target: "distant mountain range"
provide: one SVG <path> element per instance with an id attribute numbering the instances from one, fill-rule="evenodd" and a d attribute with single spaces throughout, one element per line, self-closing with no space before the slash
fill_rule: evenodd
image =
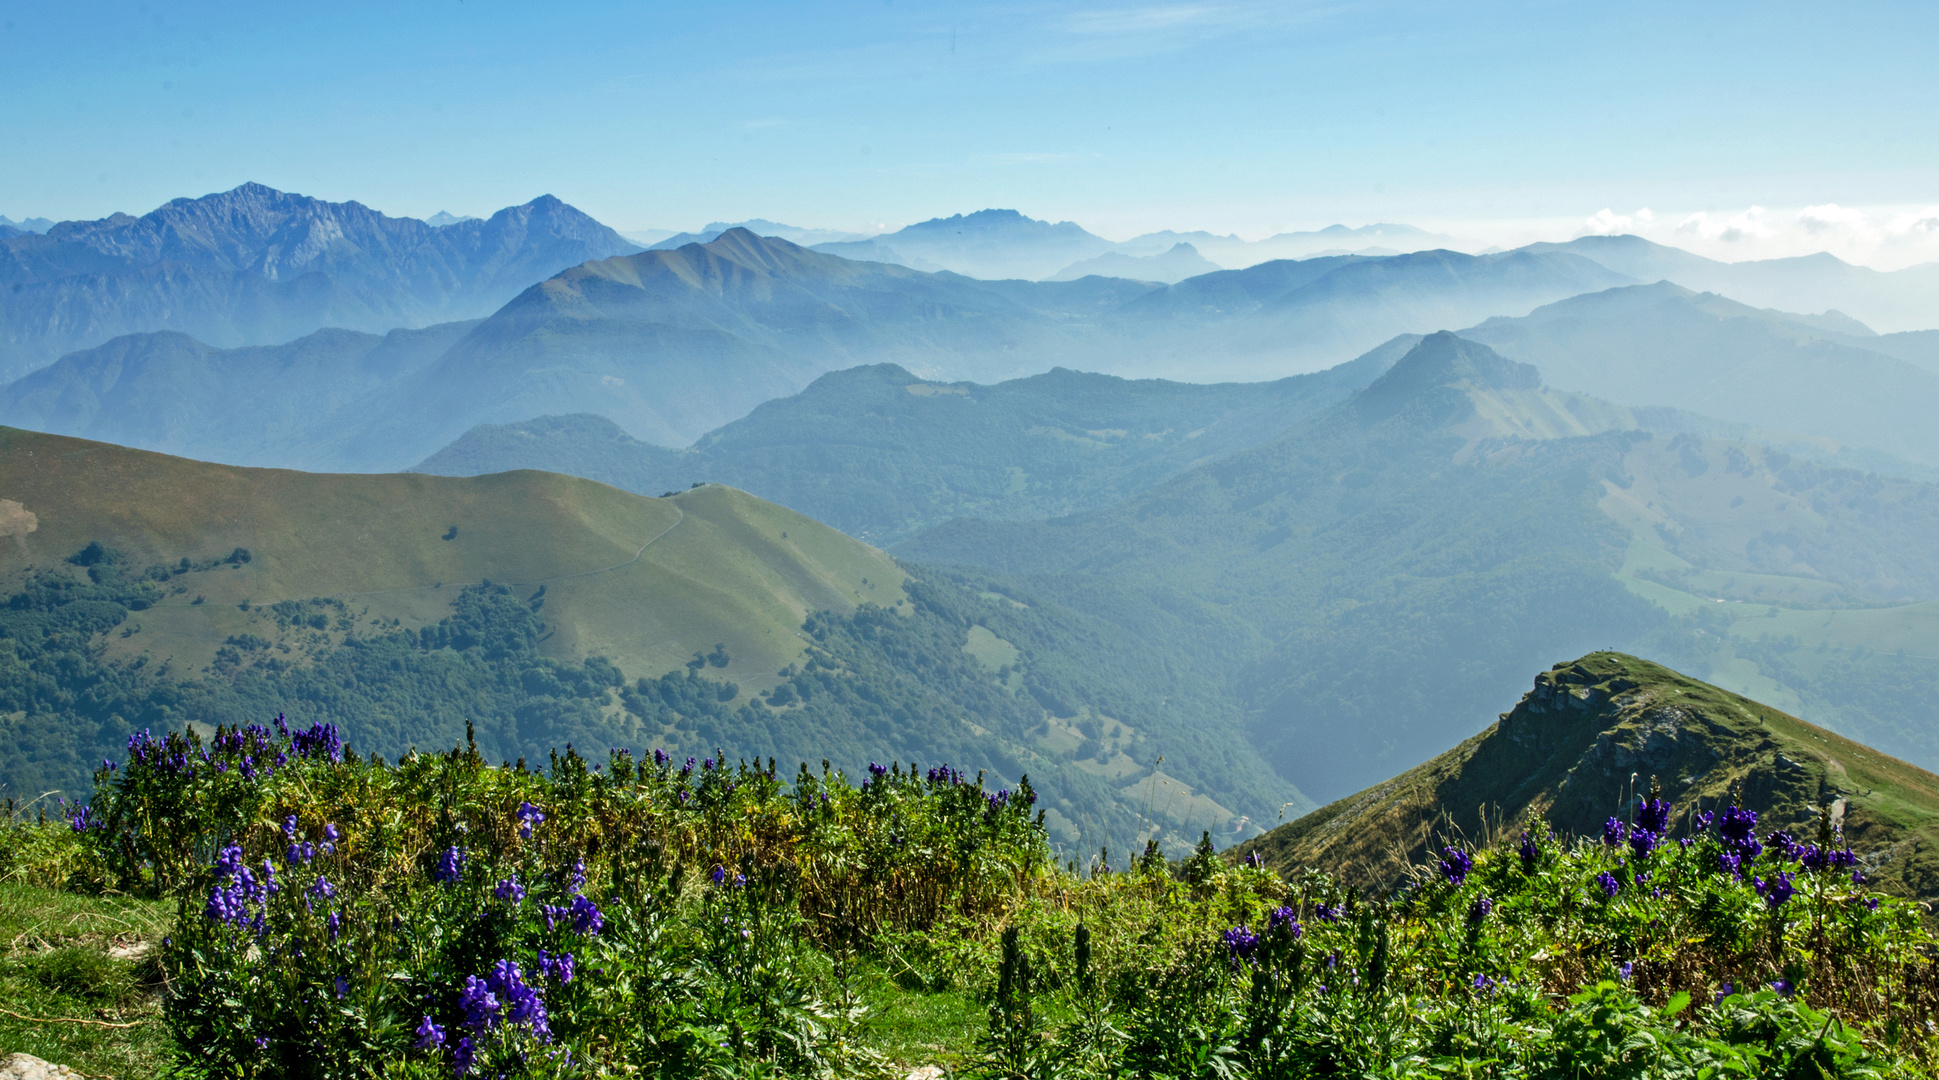
<path id="1" fill-rule="evenodd" d="M 1269 261 L 1348 253 L 1387 255 L 1462 245 L 1453 238 L 1406 225 L 1378 224 L 1352 228 L 1340 224 L 1309 232 L 1282 233 L 1254 242 L 1203 232 L 1154 232 L 1115 244 L 1070 222 L 1050 223 L 1010 210 L 983 210 L 971 214 L 933 219 L 873 237 L 843 237 L 820 241 L 801 238 L 810 232 L 779 225 L 771 233 L 758 222 L 744 223 L 758 234 L 779 236 L 848 258 L 894 262 L 916 269 L 954 272 L 983 279 L 1071 280 L 1091 273 L 1170 283 L 1222 268 L 1241 269 Z M 678 240 L 710 240 L 719 233 L 701 232 L 663 242 L 674 247 Z"/>
<path id="2" fill-rule="evenodd" d="M 1052 281 L 1067 281 L 1093 275 L 1161 282 L 1169 284 L 1219 270 L 1219 266 L 1203 258 L 1191 244 L 1182 242 L 1163 252 L 1141 256 L 1128 255 L 1122 252 L 1110 252 L 1074 263 L 1048 278 Z"/>
<path id="3" fill-rule="evenodd" d="M 1934 312 L 1939 309 L 1939 264 L 1930 263 L 1887 272 L 1849 264 L 1827 253 L 1791 258 L 1725 263 L 1631 236 L 1588 236 L 1560 244 L 1532 244 L 1521 250 L 1532 252 L 1568 252 L 1586 257 L 1641 282 L 1668 280 L 1692 290 L 1715 292 L 1752 306 L 1799 312 L 1834 310 L 1877 331 L 1933 330 Z"/>
<path id="4" fill-rule="evenodd" d="M 535 286 L 453 339 L 442 330 L 411 338 L 412 349 L 364 362 L 370 343 L 338 336 L 277 348 L 275 363 L 312 373 L 283 382 L 237 372 L 268 370 L 267 353 L 223 357 L 204 344 L 120 342 L 67 357 L 0 391 L 0 422 L 259 464 L 348 471 L 395 469 L 422 460 L 479 423 L 513 423 L 537 416 L 591 413 L 608 417 L 635 438 L 666 446 L 682 445 L 832 370 L 889 360 L 922 375 L 994 381 L 1060 366 L 1207 382 L 1321 368 L 1417 328 L 1467 323 L 1625 281 L 1599 265 L 1571 254 L 1467 256 L 1445 251 L 1380 259 L 1349 257 L 1270 264 L 1206 275 L 1171 286 L 1092 276 L 1069 282 L 989 281 L 847 260 L 735 228 L 711 242 L 584 263 Z M 253 420 L 203 427 L 226 399 L 205 391 L 232 379 L 262 389 Z M 346 372 L 339 385 L 310 389 L 334 372 Z M 435 360 L 416 350 L 449 341 Z"/>
<path id="5" fill-rule="evenodd" d="M 1939 673 L 1927 636 L 1939 614 L 1939 555 L 1918 537 L 1939 526 L 1939 487 L 1817 466 L 1765 447 L 1685 436 L 1651 437 L 1627 408 L 1543 388 L 1538 372 L 1479 345 L 1443 332 L 1426 338 L 1364 391 L 1261 445 L 1189 470 L 1111 508 L 1032 524 L 961 520 L 896 547 L 919 561 L 982 565 L 1010 574 L 1083 576 L 1207 600 L 1253 627 L 1266 646 L 1233 681 L 1254 721 L 1254 741 L 1282 775 L 1322 800 L 1374 782 L 1473 732 L 1538 657 L 1615 644 L 1690 663 L 1720 683 L 1817 716 L 1834 728 L 1916 761 L 1939 761 L 1939 740 L 1923 718 Z M 1862 709 L 1836 704 L 1859 679 L 1871 683 Z"/>
<path id="6" fill-rule="evenodd" d="M 831 229 L 805 228 L 758 218 L 737 222 L 712 222 L 696 232 L 681 232 L 667 234 L 650 245 L 651 250 L 673 250 L 691 243 L 709 244 L 731 229 L 742 228 L 761 236 L 781 238 L 802 246 L 812 246 L 825 243 L 867 241 L 873 234 Z"/>
<path id="7" fill-rule="evenodd" d="M 1637 405 L 1670 405 L 1723 419 L 1830 438 L 1939 467 L 1939 373 L 1874 349 L 1882 339 L 1851 319 L 1801 316 L 1754 308 L 1712 293 L 1698 293 L 1668 282 L 1581 295 L 1544 306 L 1521 318 L 1493 318 L 1460 334 L 1539 368 L 1549 384 Z"/>
<path id="8" fill-rule="evenodd" d="M 1404 339 L 1344 366 L 1273 383 L 1199 385 L 1086 374 L 1064 369 L 992 386 L 920 380 L 896 365 L 883 364 L 824 374 L 799 394 L 770 402 L 681 450 L 642 443 L 599 415 L 554 416 L 510 425 L 481 425 L 415 467 L 417 471 L 461 477 L 530 467 L 583 476 L 650 496 L 705 480 L 730 483 L 882 546 L 897 543 L 954 518 L 1033 519 L 1102 508 L 1207 460 L 1258 444 L 1368 385 L 1412 343 Z"/>
<path id="9" fill-rule="evenodd" d="M 218 347 L 284 342 L 324 326 L 374 332 L 487 315 L 533 283 L 585 261 L 638 250 L 611 230 L 549 195 L 479 220 L 436 226 L 415 219 L 391 218 L 356 203 L 332 203 L 249 184 L 221 194 L 173 201 L 138 219 L 122 213 L 91 222 L 61 222 L 43 234 L 0 238 L 0 376 L 13 379 L 68 353 L 128 333 L 176 330 Z"/>

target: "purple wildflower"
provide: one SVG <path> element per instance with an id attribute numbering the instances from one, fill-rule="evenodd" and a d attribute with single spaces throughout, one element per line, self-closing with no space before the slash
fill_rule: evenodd
<path id="1" fill-rule="evenodd" d="M 1303 928 L 1297 918 L 1297 912 L 1291 906 L 1281 906 L 1274 909 L 1268 916 L 1268 936 L 1282 938 L 1289 941 L 1298 941 L 1303 933 Z"/>
<path id="2" fill-rule="evenodd" d="M 1637 859 L 1647 858 L 1652 852 L 1660 840 L 1660 835 L 1639 825 L 1629 833 L 1628 842 L 1633 855 Z"/>
<path id="3" fill-rule="evenodd" d="M 1621 887 L 1620 880 L 1606 871 L 1598 874 L 1595 880 L 1607 898 L 1615 898 Z"/>
<path id="4" fill-rule="evenodd" d="M 575 932 L 590 936 L 599 934 L 604 928 L 603 916 L 596 905 L 584 895 L 575 896 L 570 909 Z"/>
<path id="5" fill-rule="evenodd" d="M 572 953 L 550 954 L 543 950 L 539 950 L 539 968 L 541 973 L 554 979 L 562 985 L 570 983 L 574 977 L 575 961 Z"/>
<path id="6" fill-rule="evenodd" d="M 1765 899 L 1768 906 L 1774 910 L 1781 907 L 1794 895 L 1793 874 L 1789 872 L 1776 872 L 1770 880 L 1754 879 L 1755 890 Z"/>
<path id="7" fill-rule="evenodd" d="M 1619 818 L 1609 817 L 1605 823 L 1603 830 L 1602 842 L 1607 846 L 1614 846 L 1623 842 L 1627 836 L 1627 828 Z"/>
<path id="8" fill-rule="evenodd" d="M 1668 832 L 1673 807 L 1666 800 L 1645 798 L 1640 800 L 1634 817 L 1635 825 L 1659 837 Z"/>
<path id="9" fill-rule="evenodd" d="M 494 889 L 494 894 L 497 899 L 508 902 L 514 905 L 521 904 L 526 894 L 526 889 L 514 878 L 507 878 L 498 882 Z"/>
<path id="10" fill-rule="evenodd" d="M 1518 853 L 1523 870 L 1525 874 L 1531 874 L 1535 871 L 1539 857 L 1539 849 L 1537 841 L 1528 831 L 1522 831 L 1518 847 Z"/>
<path id="11" fill-rule="evenodd" d="M 434 872 L 435 880 L 443 884 L 452 884 L 461 880 L 465 854 L 461 849 L 454 845 L 447 848 L 441 857 Z"/>
<path id="12" fill-rule="evenodd" d="M 464 1013 L 464 1025 L 474 1031 L 487 1029 L 497 1023 L 502 1010 L 501 1002 L 492 992 L 490 984 L 474 975 L 468 976 L 459 998 L 459 1007 Z"/>
<path id="13" fill-rule="evenodd" d="M 414 1048 L 423 1051 L 432 1050 L 442 1046 L 445 1041 L 445 1031 L 443 1027 L 433 1022 L 429 1016 L 425 1015 L 416 1030 L 416 1039 L 413 1044 Z"/>
<path id="14" fill-rule="evenodd" d="M 1259 937 L 1243 924 L 1229 929 L 1222 934 L 1222 940 L 1234 964 L 1250 959 L 1257 950 L 1259 943 Z"/>
<path id="15" fill-rule="evenodd" d="M 538 807 L 531 803 L 522 801 L 517 811 L 517 816 L 520 822 L 519 831 L 521 838 L 528 839 L 532 837 L 534 826 L 544 821 L 546 816 Z"/>
<path id="16" fill-rule="evenodd" d="M 1483 921 L 1492 911 L 1494 907 L 1494 901 L 1489 897 L 1484 896 L 1476 898 L 1468 913 L 1468 923 L 1477 924 Z"/>
<path id="17" fill-rule="evenodd" d="M 1457 887 L 1463 884 L 1473 867 L 1473 858 L 1459 847 L 1449 846 L 1443 848 L 1440 869 L 1450 884 Z"/>

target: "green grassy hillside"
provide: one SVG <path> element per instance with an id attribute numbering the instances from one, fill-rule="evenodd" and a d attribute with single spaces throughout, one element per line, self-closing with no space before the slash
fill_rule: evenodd
<path id="1" fill-rule="evenodd" d="M 734 488 L 710 484 L 654 500 L 581 479 L 527 470 L 466 479 L 411 475 L 325 475 L 213 465 L 52 436 L 0 429 L 0 578 L 11 598 L 0 613 L 0 791 L 13 798 L 69 789 L 134 731 L 259 722 L 279 714 L 338 723 L 359 748 L 390 755 L 471 735 L 493 759 L 538 758 L 569 744 L 834 761 L 855 770 L 873 759 L 948 763 L 1016 782 L 1027 772 L 1043 790 L 1052 834 L 1061 844 L 1128 847 L 1140 836 L 1250 835 L 1281 804 L 1310 805 L 1246 751 L 1238 711 L 1218 693 L 1227 639 L 1245 632 L 1190 604 L 1119 591 L 1081 611 L 992 577 L 918 568 L 917 577 L 875 548 Z"/>
<path id="2" fill-rule="evenodd" d="M 1870 853 L 1862 868 L 1882 888 L 1926 900 L 1939 898 L 1939 776 L 1775 709 L 1632 656 L 1600 651 L 1541 673 L 1518 704 L 1481 734 L 1398 776 L 1328 805 L 1241 846 L 1238 854 L 1256 852 L 1281 872 L 1319 866 L 1365 887 L 1391 887 L 1444 842 L 1488 844 L 1544 821 L 1566 836 L 1599 836 L 1607 818 L 1620 816 L 1655 783 L 1680 812 L 1673 833 L 1695 832 L 1686 818 L 1703 810 L 1720 811 L 1735 797 L 1758 814 L 1759 834 L 1781 828 L 1806 841 L 1816 836 L 1822 812 L 1859 851 Z"/>
<path id="3" fill-rule="evenodd" d="M 218 466 L 89 442 L 0 430 L 0 488 L 35 524 L 0 549 L 0 574 L 55 567 L 91 542 L 115 549 L 129 566 L 205 565 L 244 548 L 250 560 L 170 575 L 165 589 L 116 642 L 115 653 L 199 672 L 228 635 L 268 634 L 277 602 L 330 598 L 348 605 L 324 637 L 331 644 L 387 626 L 421 627 L 448 613 L 450 594 L 486 579 L 530 593 L 544 586 L 549 636 L 542 652 L 566 660 L 598 652 L 627 670 L 659 674 L 722 642 L 736 659 L 721 674 L 759 680 L 802 655 L 798 628 L 809 610 L 851 610 L 859 602 L 899 603 L 902 573 L 888 557 L 808 519 L 730 489 L 704 486 L 669 499 L 645 499 L 588 480 L 527 471 L 464 480 L 416 475 L 332 475 Z"/>

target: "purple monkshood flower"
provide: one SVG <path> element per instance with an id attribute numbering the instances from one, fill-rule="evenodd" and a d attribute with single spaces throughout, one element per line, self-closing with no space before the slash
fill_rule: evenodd
<path id="1" fill-rule="evenodd" d="M 1316 906 L 1315 917 L 1324 922 L 1332 923 L 1338 921 L 1343 913 L 1343 907 L 1321 904 Z"/>
<path id="2" fill-rule="evenodd" d="M 341 834 L 337 826 L 333 823 L 326 823 L 323 830 L 323 834 L 326 841 L 333 843 L 340 839 Z"/>
<path id="3" fill-rule="evenodd" d="M 1596 882 L 1607 898 L 1615 898 L 1621 887 L 1621 881 L 1607 871 L 1597 874 Z"/>
<path id="4" fill-rule="evenodd" d="M 522 801 L 517 811 L 517 816 L 520 822 L 519 831 L 521 838 L 528 839 L 532 837 L 534 826 L 544 821 L 546 816 L 538 807 L 529 802 Z"/>
<path id="5" fill-rule="evenodd" d="M 464 1025 L 473 1030 L 483 1030 L 495 1024 L 499 1018 L 502 1008 L 501 1003 L 492 992 L 489 982 L 474 976 L 468 976 L 459 998 L 459 1007 L 464 1013 Z"/>
<path id="6" fill-rule="evenodd" d="M 1659 837 L 1668 832 L 1673 806 L 1665 800 L 1644 798 L 1640 800 L 1634 818 L 1635 826 Z"/>
<path id="7" fill-rule="evenodd" d="M 349 991 L 349 984 L 347 979 L 342 976 L 337 976 L 334 981 L 334 989 L 336 997 L 340 999 L 347 995 Z"/>
<path id="8" fill-rule="evenodd" d="M 1459 847 L 1449 846 L 1443 848 L 1440 869 L 1450 884 L 1458 887 L 1463 884 L 1473 867 L 1473 858 Z"/>
<path id="9" fill-rule="evenodd" d="M 1754 886 L 1759 895 L 1763 897 L 1770 908 L 1774 910 L 1781 907 L 1794 895 L 1793 874 L 1789 872 L 1778 872 L 1768 881 L 1760 878 L 1754 880 Z"/>
<path id="10" fill-rule="evenodd" d="M 334 942 L 341 936 L 341 917 L 337 911 L 332 910 L 326 920 L 326 924 L 330 940 Z"/>
<path id="11" fill-rule="evenodd" d="M 1477 973 L 1472 980 L 1471 986 L 1475 991 L 1493 994 L 1501 984 L 1501 983 L 1485 974 Z"/>
<path id="12" fill-rule="evenodd" d="M 461 1077 L 466 1075 L 470 1072 L 476 1061 L 476 1050 L 472 1039 L 468 1034 L 460 1037 L 454 1047 L 453 1054 L 454 1073 Z"/>
<path id="13" fill-rule="evenodd" d="M 497 899 L 516 905 L 522 902 L 526 892 L 523 886 L 514 878 L 508 878 L 498 882 L 494 889 L 494 894 Z"/>
<path id="14" fill-rule="evenodd" d="M 1762 845 L 1754 838 L 1757 815 L 1754 811 L 1734 806 L 1725 810 L 1718 825 L 1718 832 L 1727 849 L 1739 856 L 1741 863 L 1753 862 L 1762 850 Z"/>
<path id="15" fill-rule="evenodd" d="M 1471 906 L 1468 915 L 1468 922 L 1473 923 L 1480 923 L 1493 911 L 1494 901 L 1487 896 L 1477 897 Z"/>
<path id="16" fill-rule="evenodd" d="M 1531 874 L 1535 871 L 1539 857 L 1539 849 L 1537 841 L 1528 831 L 1522 831 L 1518 846 L 1518 855 L 1525 874 Z"/>
<path id="17" fill-rule="evenodd" d="M 1303 928 L 1297 918 L 1297 912 L 1290 906 L 1281 906 L 1274 909 L 1268 916 L 1268 936 L 1283 938 L 1290 941 L 1297 941 L 1303 935 Z"/>
<path id="18" fill-rule="evenodd" d="M 1634 857 L 1638 859 L 1643 859 L 1649 856 L 1660 840 L 1660 835 L 1639 825 L 1630 832 L 1628 842 Z"/>
<path id="19" fill-rule="evenodd" d="M 325 876 L 319 875 L 315 882 L 311 885 L 307 891 L 311 896 L 319 898 L 328 898 L 336 894 L 336 890 L 327 880 Z"/>
<path id="20" fill-rule="evenodd" d="M 1714 1003 L 1719 1003 L 1729 997 L 1734 995 L 1736 991 L 1733 983 L 1729 982 L 1724 982 L 1714 997 Z"/>
<path id="21" fill-rule="evenodd" d="M 711 879 L 715 885 L 722 885 L 725 881 L 727 872 L 723 866 L 716 864 L 711 871 Z"/>
<path id="22" fill-rule="evenodd" d="M 443 1027 L 434 1023 L 427 1014 L 423 1018 L 415 1033 L 417 1038 L 413 1044 L 414 1048 L 423 1051 L 432 1050 L 442 1046 L 445 1041 L 445 1031 Z"/>
<path id="23" fill-rule="evenodd" d="M 579 893 L 583 888 L 586 880 L 585 865 L 582 859 L 575 861 L 570 884 L 570 891 L 575 894 Z"/>
<path id="24" fill-rule="evenodd" d="M 572 953 L 564 953 L 553 955 L 541 949 L 538 954 L 539 959 L 538 964 L 541 974 L 551 977 L 562 985 L 570 983 L 574 977 L 575 961 Z"/>
<path id="25" fill-rule="evenodd" d="M 1624 961 L 1617 969 L 1620 980 L 1624 982 L 1630 981 L 1633 975 L 1634 961 Z"/>
<path id="26" fill-rule="evenodd" d="M 1769 984 L 1770 988 L 1778 993 L 1782 996 L 1788 998 L 1793 995 L 1795 988 L 1793 984 L 1787 979 L 1781 978 Z"/>
<path id="27" fill-rule="evenodd" d="M 461 879 L 465 854 L 461 849 L 454 845 L 447 848 L 441 857 L 434 872 L 435 880 L 443 884 L 457 883 Z"/>
<path id="28" fill-rule="evenodd" d="M 603 916 L 594 902 L 582 895 L 574 897 L 570 910 L 575 932 L 590 936 L 596 935 L 603 931 L 604 925 Z"/>
<path id="29" fill-rule="evenodd" d="M 1627 836 L 1627 828 L 1619 818 L 1611 817 L 1604 824 L 1602 842 L 1607 846 L 1614 846 L 1623 842 Z"/>
<path id="30" fill-rule="evenodd" d="M 298 824 L 298 819 L 296 815 L 292 814 L 286 817 L 282 825 L 282 831 L 286 838 L 292 840 L 296 837 Z"/>
<path id="31" fill-rule="evenodd" d="M 542 1041 L 549 1041 L 550 1035 L 546 1010 L 538 990 L 525 982 L 519 964 L 509 960 L 501 960 L 494 967 L 488 983 L 496 996 L 503 1001 L 503 1018 L 506 1023 L 526 1025 Z"/>
<path id="32" fill-rule="evenodd" d="M 1718 855 L 1719 872 L 1728 874 L 1741 881 L 1742 873 L 1742 859 L 1736 852 L 1726 850 Z"/>
<path id="33" fill-rule="evenodd" d="M 1243 924 L 1229 929 L 1222 934 L 1223 942 L 1235 964 L 1250 959 L 1259 946 L 1259 937 Z"/>

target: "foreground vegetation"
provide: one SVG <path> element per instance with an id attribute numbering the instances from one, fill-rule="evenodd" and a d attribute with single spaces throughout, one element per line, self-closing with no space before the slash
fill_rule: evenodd
<path id="1" fill-rule="evenodd" d="M 928 1062 L 976 1076 L 1920 1076 L 1939 1058 L 1939 953 L 1914 904 L 1872 893 L 1826 819 L 1812 842 L 1761 830 L 1749 810 L 1694 816 L 1647 797 L 1596 837 L 1566 843 L 1538 829 L 1480 849 L 1451 843 L 1402 890 L 1364 896 L 1315 871 L 1283 877 L 1201 849 L 1175 862 L 1157 850 L 1057 864 L 1028 783 L 997 792 L 946 767 L 872 766 L 858 784 L 833 769 L 782 777 L 773 765 L 613 753 L 596 764 L 569 750 L 540 769 L 490 765 L 471 747 L 387 763 L 348 751 L 328 724 L 294 730 L 277 725 L 131 740 L 127 760 L 99 771 L 95 800 L 51 822 L 16 815 L 0 843 L 0 915 L 14 932 L 0 980 L 26 1018 L 97 1018 L 100 1027 L 7 1018 L 5 1045 L 97 1067 L 198 1076 L 873 1076 Z M 115 961 L 102 950 L 121 933 L 161 942 L 151 959 Z"/>

